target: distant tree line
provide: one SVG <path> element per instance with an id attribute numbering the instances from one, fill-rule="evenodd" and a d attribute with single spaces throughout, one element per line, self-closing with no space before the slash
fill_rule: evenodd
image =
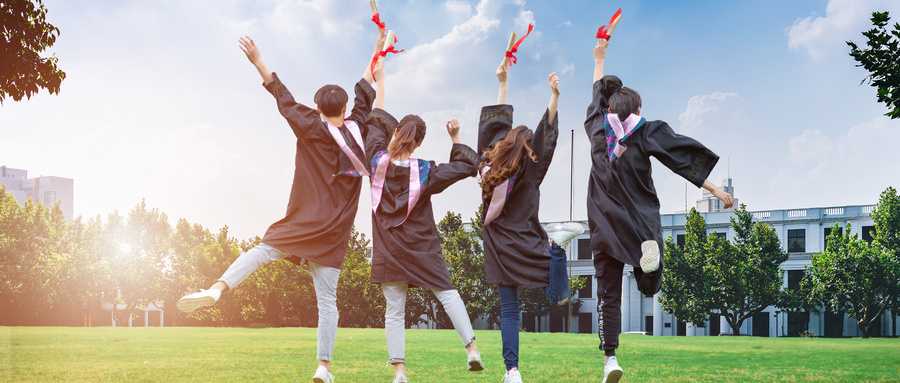
<path id="1" fill-rule="evenodd" d="M 126 216 L 114 211 L 106 217 L 81 218 L 67 221 L 58 204 L 48 207 L 29 199 L 21 206 L 4 187 L 0 187 L 0 325 L 83 325 L 87 315 L 92 315 L 93 323 L 113 323 L 108 319 L 97 318 L 102 303 L 114 304 L 113 320 L 116 326 L 125 326 L 145 308 L 157 305 L 164 313 L 164 325 L 247 326 L 317 326 L 316 297 L 309 269 L 284 261 L 275 262 L 256 272 L 213 306 L 186 315 L 176 310 L 175 303 L 183 295 L 211 285 L 241 253 L 250 249 L 260 241 L 259 236 L 241 241 L 229 236 L 227 225 L 215 232 L 181 218 L 172 226 L 165 214 L 140 202 Z M 471 319 L 484 316 L 492 323 L 499 323 L 499 302 L 494 285 L 486 284 L 481 245 L 481 225 L 473 220 L 473 230 L 466 231 L 460 215 L 448 212 L 438 225 L 446 262 L 453 281 L 465 303 Z M 339 325 L 343 327 L 383 327 L 385 302 L 380 286 L 369 283 L 368 238 L 353 229 L 338 285 Z M 443 329 L 452 327 L 441 305 L 427 289 L 412 289 L 407 302 L 407 325 L 414 325 L 430 319 Z M 526 311 L 539 315 L 564 310 L 551 306 L 544 297 L 525 291 L 521 302 Z M 572 278 L 572 292 L 584 286 L 584 279 Z"/>
<path id="2" fill-rule="evenodd" d="M 705 323 L 714 312 L 726 320 L 733 334 L 739 334 L 743 322 L 771 306 L 787 312 L 818 312 L 823 309 L 855 318 L 863 338 L 878 335 L 874 332 L 886 309 L 890 309 L 893 336 L 897 336 L 896 321 L 897 311 L 900 307 L 900 197 L 894 188 L 890 187 L 882 193 L 878 202 L 870 214 L 874 221 L 875 235 L 871 243 L 851 233 L 850 223 L 844 231 L 836 224 L 832 227 L 823 252 L 814 254 L 801 282 L 793 288 L 783 288 L 783 271 L 779 266 L 789 258 L 772 226 L 754 221 L 752 215 L 742 203 L 730 220 L 735 237 L 730 241 L 714 233 L 709 234 L 702 216 L 694 208 L 687 216 L 683 245 L 677 245 L 670 236 L 665 242 L 666 264 L 660 301 L 664 309 L 684 322 Z"/>

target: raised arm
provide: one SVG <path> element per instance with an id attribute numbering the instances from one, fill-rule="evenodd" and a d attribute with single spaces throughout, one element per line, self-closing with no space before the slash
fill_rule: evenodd
<path id="1" fill-rule="evenodd" d="M 507 104 L 507 88 L 508 70 L 505 59 L 497 69 L 496 74 L 500 84 L 499 87 L 499 91 L 497 105 Z"/>
<path id="2" fill-rule="evenodd" d="M 549 75 L 549 81 L 552 92 L 548 107 L 548 124 L 552 125 L 556 116 L 558 108 L 558 101 L 560 93 L 558 86 L 560 78 L 554 74 L 557 72 L 554 72 Z"/>
<path id="3" fill-rule="evenodd" d="M 374 50 L 368 61 L 366 62 L 366 66 L 364 72 L 363 77 L 371 86 L 375 80 L 376 81 L 373 77 L 371 67 L 371 63 L 375 56 L 379 54 L 383 47 L 386 40 L 386 35 L 383 30 L 379 29 L 379 36 L 375 44 Z M 383 58 L 378 60 L 379 62 L 383 61 Z"/>
<path id="4" fill-rule="evenodd" d="M 593 50 L 593 55 L 595 63 L 593 79 L 593 82 L 597 82 L 599 80 L 603 77 L 604 65 L 607 49 L 609 44 L 609 40 L 605 39 L 599 39 L 597 44 Z"/>
<path id="5" fill-rule="evenodd" d="M 462 144 L 458 136 L 460 128 L 459 122 L 455 119 L 450 119 L 446 125 L 448 134 L 453 142 L 449 162 L 435 165 L 429 176 L 426 191 L 431 194 L 436 194 L 441 192 L 454 183 L 465 178 L 473 176 L 477 173 L 477 165 L 480 161 L 480 157 L 469 146 Z"/>
<path id="6" fill-rule="evenodd" d="M 250 61 L 256 68 L 264 81 L 264 85 L 270 84 L 273 80 L 272 72 L 268 70 L 268 69 L 262 60 L 259 50 L 252 39 L 248 36 L 244 36 L 239 39 L 240 47 Z"/>
<path id="7" fill-rule="evenodd" d="M 707 190 L 711 192 L 715 197 L 724 202 L 724 208 L 727 209 L 732 207 L 734 203 L 733 197 L 732 196 L 716 186 L 711 182 L 708 179 L 703 182 L 702 187 Z"/>

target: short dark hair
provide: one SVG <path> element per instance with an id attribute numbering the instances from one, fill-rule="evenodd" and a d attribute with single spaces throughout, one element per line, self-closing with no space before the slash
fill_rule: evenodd
<path id="1" fill-rule="evenodd" d="M 348 101 L 348 94 L 338 85 L 329 84 L 322 87 L 317 91 L 314 97 L 314 101 L 317 105 L 320 111 L 327 117 L 344 117 L 342 113 Z"/>
<path id="2" fill-rule="evenodd" d="M 640 110 L 642 101 L 638 92 L 628 87 L 622 87 L 614 93 L 611 96 L 609 100 L 610 107 L 610 113 L 615 113 L 618 115 L 619 119 L 623 121 L 629 117 L 632 113 L 636 113 Z"/>

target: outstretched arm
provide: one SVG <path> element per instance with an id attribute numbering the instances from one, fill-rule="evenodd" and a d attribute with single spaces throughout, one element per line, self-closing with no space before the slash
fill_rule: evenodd
<path id="1" fill-rule="evenodd" d="M 560 78 L 554 74 L 557 72 L 554 72 L 549 75 L 549 81 L 552 92 L 548 107 L 548 119 L 547 124 L 552 125 L 557 113 L 558 105 L 558 101 L 560 93 L 558 86 Z"/>
<path id="2" fill-rule="evenodd" d="M 608 44 L 609 46 L 609 40 L 603 39 L 599 39 L 596 45 L 593 50 L 593 55 L 595 64 L 593 79 L 594 84 L 603 77 L 604 65 Z"/>
<path id="3" fill-rule="evenodd" d="M 496 74 L 500 84 L 497 104 L 502 105 L 507 103 L 507 86 L 508 70 L 507 65 L 505 59 L 500 65 L 497 70 Z"/>
<path id="4" fill-rule="evenodd" d="M 371 69 L 371 62 L 377 54 L 379 54 L 383 48 L 386 40 L 386 35 L 384 31 L 379 29 L 379 36 L 375 44 L 374 51 L 372 55 L 366 63 L 366 67 L 364 71 L 363 77 L 370 85 L 377 80 L 373 77 Z M 378 61 L 383 61 L 383 59 L 379 59 Z"/>
<path id="5" fill-rule="evenodd" d="M 702 186 L 705 189 L 709 191 L 717 198 L 725 203 L 724 208 L 727 209 L 732 207 L 734 202 L 732 196 L 716 186 L 711 182 L 707 178 L 704 182 Z"/>
<path id="6" fill-rule="evenodd" d="M 266 66 L 262 61 L 260 53 L 253 40 L 248 36 L 244 36 L 239 39 L 240 47 L 250 61 L 256 68 L 264 81 L 264 85 L 270 84 L 273 80 L 272 72 L 268 70 Z"/>
<path id="7" fill-rule="evenodd" d="M 454 144 L 460 144 L 461 142 L 458 135 L 460 128 L 458 121 L 455 118 L 448 121 L 446 126 L 449 136 L 450 134 L 451 139 Z"/>
<path id="8" fill-rule="evenodd" d="M 375 67 L 376 94 L 375 103 L 375 108 L 385 110 L 385 75 L 383 65 L 383 60 L 378 60 Z"/>

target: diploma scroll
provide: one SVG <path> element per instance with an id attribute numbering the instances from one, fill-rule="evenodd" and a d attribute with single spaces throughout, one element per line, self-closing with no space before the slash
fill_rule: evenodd
<path id="1" fill-rule="evenodd" d="M 621 19 L 621 8 L 611 17 L 609 24 L 600 27 L 597 33 L 596 38 L 609 40 L 613 32 L 616 28 Z"/>
<path id="2" fill-rule="evenodd" d="M 507 53 L 504 58 L 503 64 L 505 67 L 508 63 L 509 59 L 509 54 L 512 50 L 514 46 L 516 40 L 517 34 L 516 32 L 512 32 L 508 45 L 506 52 L 508 52 Z"/>
<path id="3" fill-rule="evenodd" d="M 378 13 L 376 4 L 374 0 L 369 0 L 369 3 L 371 7 L 373 14 L 377 14 Z"/>

